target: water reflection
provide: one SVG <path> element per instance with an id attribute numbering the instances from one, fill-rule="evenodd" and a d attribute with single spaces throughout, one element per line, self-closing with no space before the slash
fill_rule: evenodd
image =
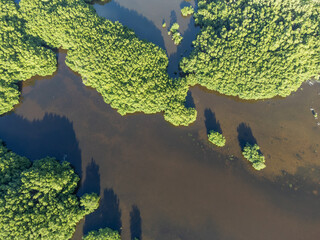
<path id="1" fill-rule="evenodd" d="M 37 119 L 31 121 L 13 113 L 12 113 L 0 118 L 0 138 L 5 141 L 8 148 L 20 155 L 28 157 L 31 160 L 35 160 L 49 156 L 54 157 L 60 161 L 65 160 L 71 163 L 71 165 L 75 168 L 75 172 L 81 177 L 82 173 L 81 158 L 81 152 L 78 141 L 74 132 L 73 123 L 69 121 L 66 117 L 62 117 L 58 115 L 46 113 L 42 119 Z"/>
<path id="2" fill-rule="evenodd" d="M 133 240 L 137 239 L 141 240 L 142 238 L 142 228 L 141 230 L 142 222 L 139 208 L 135 205 L 133 205 L 130 214 L 130 225 L 131 239 Z"/>
<path id="3" fill-rule="evenodd" d="M 209 132 L 213 130 L 213 131 L 218 132 L 222 134 L 223 133 L 220 124 L 218 120 L 217 122 L 215 115 L 212 111 L 212 110 L 208 108 L 204 110 L 205 121 L 205 125 L 207 130 L 207 134 L 209 134 Z"/>
<path id="4" fill-rule="evenodd" d="M 238 126 L 237 130 L 238 134 L 238 139 L 241 150 L 243 150 L 246 144 L 247 143 L 249 143 L 251 145 L 258 144 L 256 138 L 254 137 L 251 129 L 250 126 L 245 123 L 242 123 Z"/>

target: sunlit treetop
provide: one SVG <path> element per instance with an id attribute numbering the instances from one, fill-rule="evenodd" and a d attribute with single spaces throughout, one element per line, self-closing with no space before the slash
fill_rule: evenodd
<path id="1" fill-rule="evenodd" d="M 196 23 L 201 27 L 201 31 L 194 43 L 194 49 L 190 57 L 183 59 L 180 64 L 183 71 L 189 75 L 188 80 L 191 85 L 198 84 L 227 95 L 239 96 L 244 99 L 260 99 L 271 98 L 277 95 L 285 97 L 300 87 L 301 83 L 320 73 L 320 40 L 319 36 L 320 28 L 320 5 L 318 0 L 239 0 L 235 1 L 225 0 L 200 0 L 198 5 L 199 9 L 195 16 Z"/>

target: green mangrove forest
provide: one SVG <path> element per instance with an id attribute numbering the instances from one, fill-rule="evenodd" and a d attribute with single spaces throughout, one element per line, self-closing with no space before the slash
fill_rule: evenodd
<path id="1" fill-rule="evenodd" d="M 248 161 L 252 163 L 252 167 L 257 170 L 261 170 L 265 168 L 266 167 L 265 162 L 265 158 L 260 151 L 260 147 L 256 144 L 252 145 L 248 143 L 247 143 L 243 150 L 243 155 Z"/>
<path id="2" fill-rule="evenodd" d="M 74 71 L 79 73 L 82 77 L 84 84 L 96 89 L 103 97 L 105 102 L 109 104 L 122 115 L 130 113 L 141 112 L 148 114 L 160 112 L 164 112 L 164 118 L 174 125 L 187 125 L 196 120 L 196 110 L 192 108 L 186 108 L 184 104 L 188 89 L 186 79 L 171 79 L 167 73 L 168 59 L 164 50 L 146 41 L 139 40 L 133 31 L 116 22 L 114 23 L 98 16 L 92 6 L 83 0 L 55 0 L 51 1 L 33 0 L 21 0 L 19 11 L 13 0 L 1 0 L 2 16 L 2 24 L 7 25 L 4 34 L 5 40 L 1 47 L 1 52 L 7 52 L 10 56 L 2 55 L 1 85 L 2 113 L 12 109 L 12 105 L 17 104 L 19 94 L 15 83 L 35 75 L 49 75 L 55 70 L 55 59 L 52 51 L 41 46 L 44 45 L 52 49 L 62 48 L 68 50 L 66 64 Z M 12 64 L 5 59 L 12 58 Z M 18 38 L 23 35 L 26 40 Z"/>
<path id="3" fill-rule="evenodd" d="M 0 115 L 13 109 L 14 105 L 19 104 L 19 97 L 20 93 L 17 85 L 19 81 L 26 80 L 36 75 L 43 76 L 50 75 L 56 71 L 56 56 L 52 51 L 44 47 L 43 48 L 44 42 L 37 37 L 32 36 L 26 32 L 25 22 L 14 1 L 12 0 L 0 0 Z"/>
<path id="4" fill-rule="evenodd" d="M 79 199 L 74 193 L 77 187 L 79 180 L 78 176 L 70 166 L 69 162 L 60 163 L 52 158 L 45 158 L 32 162 L 25 157 L 20 156 L 10 151 L 0 141 L 0 239 L 10 239 L 65 240 L 71 238 L 75 230 L 76 225 L 83 217 L 97 209 L 99 205 L 99 197 L 95 194 L 85 194 Z"/>
<path id="5" fill-rule="evenodd" d="M 200 26 L 201 32 L 193 43 L 194 49 L 190 56 L 183 59 L 180 64 L 182 71 L 187 74 L 188 81 L 190 85 L 198 84 L 227 95 L 237 96 L 243 99 L 262 99 L 271 98 L 278 95 L 284 97 L 297 90 L 303 82 L 320 74 L 320 42 L 319 38 L 320 24 L 320 1 L 308 0 L 239 0 L 235 1 L 225 0 L 198 0 L 198 12 L 194 15 L 196 23 Z"/>

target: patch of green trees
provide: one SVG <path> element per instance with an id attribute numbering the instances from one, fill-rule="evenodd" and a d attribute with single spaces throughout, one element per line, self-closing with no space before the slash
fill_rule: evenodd
<path id="1" fill-rule="evenodd" d="M 86 236 L 83 237 L 83 240 L 121 240 L 121 238 L 120 234 L 116 231 L 113 230 L 109 228 L 103 228 L 105 229 L 100 229 L 97 231 L 93 231 L 89 232 Z"/>
<path id="2" fill-rule="evenodd" d="M 192 15 L 194 12 L 194 8 L 191 6 L 187 6 L 183 8 L 182 7 L 181 12 L 182 16 L 187 17 L 185 16 Z"/>
<path id="3" fill-rule="evenodd" d="M 173 40 L 175 45 L 179 45 L 183 39 L 183 38 L 180 33 L 179 30 L 180 27 L 178 23 L 173 23 L 173 24 L 170 29 L 168 33 L 168 35 L 172 35 L 172 40 Z"/>
<path id="4" fill-rule="evenodd" d="M 196 24 L 201 27 L 201 31 L 194 43 L 194 50 L 188 58 L 184 58 L 180 64 L 182 71 L 189 75 L 188 80 L 190 85 L 198 84 L 227 95 L 238 96 L 243 99 L 262 99 L 271 98 L 277 95 L 284 97 L 297 90 L 303 82 L 320 73 L 320 40 L 319 36 L 320 28 L 320 1 L 310 0 L 239 0 L 235 1 L 225 0 L 199 0 L 198 5 L 198 12 L 194 15 Z"/>
<path id="5" fill-rule="evenodd" d="M 25 157 L 20 156 L 10 151 L 0 141 L 0 239 L 14 239 L 63 240 L 70 239 L 75 231 L 76 224 L 86 215 L 98 208 L 99 202 L 99 197 L 95 194 L 86 194 L 79 199 L 74 193 L 80 178 L 76 175 L 68 162 L 60 163 L 52 158 L 45 158 L 32 162 Z"/>
<path id="6" fill-rule="evenodd" d="M 183 79 L 170 79 L 167 73 L 168 60 L 165 51 L 151 43 L 139 40 L 133 31 L 116 22 L 114 23 L 98 16 L 92 6 L 83 0 L 53 0 L 49 1 L 37 0 L 21 0 L 19 10 L 25 21 L 25 28 L 27 33 L 42 40 L 52 48 L 62 48 L 68 50 L 66 64 L 74 71 L 81 75 L 85 85 L 95 88 L 103 97 L 105 102 L 109 104 L 122 115 L 130 113 L 141 112 L 148 114 L 163 112 L 165 119 L 174 125 L 187 125 L 196 120 L 196 111 L 193 107 L 187 109 L 184 105 L 188 89 L 188 83 Z"/>
<path id="7" fill-rule="evenodd" d="M 245 147 L 243 149 L 242 155 L 250 162 L 252 163 L 253 168 L 255 168 L 257 170 L 261 170 L 265 168 L 266 167 L 265 162 L 265 157 L 261 154 L 260 149 L 260 147 L 256 144 L 252 145 L 248 143 L 247 143 Z"/>
<path id="8" fill-rule="evenodd" d="M 56 69 L 56 56 L 52 51 L 42 46 L 44 44 L 40 39 L 30 35 L 25 32 L 25 23 L 19 11 L 18 11 L 16 3 L 12 0 L 0 0 L 0 115 L 9 111 L 19 102 L 19 97 L 20 93 L 17 84 L 20 81 L 28 79 L 36 75 L 44 76 L 47 75 L 51 75 Z"/>
<path id="9" fill-rule="evenodd" d="M 221 133 L 211 130 L 208 135 L 208 139 L 211 143 L 217 145 L 215 146 L 221 147 L 225 146 L 226 140 L 225 138 Z"/>

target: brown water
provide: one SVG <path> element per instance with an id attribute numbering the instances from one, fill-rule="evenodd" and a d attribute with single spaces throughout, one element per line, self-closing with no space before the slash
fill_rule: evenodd
<path id="1" fill-rule="evenodd" d="M 246 102 L 214 93 L 198 87 L 192 88 L 188 98 L 189 105 L 195 104 L 198 112 L 198 120 L 190 127 L 174 127 L 164 121 L 162 116 L 138 114 L 122 117 L 107 105 L 96 91 L 83 86 L 80 77 L 69 70 L 64 63 L 65 54 L 59 54 L 59 70 L 53 77 L 39 80 L 31 80 L 24 83 L 22 91 L 22 103 L 11 113 L 0 118 L 0 136 L 12 150 L 35 160 L 48 155 L 71 162 L 83 180 L 78 195 L 93 191 L 101 194 L 101 207 L 79 224 L 74 239 L 81 239 L 82 233 L 107 226 L 121 231 L 124 240 L 140 235 L 143 240 L 209 240 L 214 239 L 233 240 L 284 240 L 318 240 L 320 235 L 320 159 L 319 155 L 320 129 L 310 110 L 310 106 L 320 113 L 320 85 L 303 85 L 301 89 L 287 98 L 255 102 Z M 170 11 L 179 11 L 182 1 L 121 0 L 99 6 L 101 12 L 115 6 L 152 22 L 161 33 L 165 48 L 174 55 L 175 51 L 161 31 L 161 19 L 170 16 Z M 241 156 L 240 146 L 244 140 L 258 143 L 266 158 L 267 169 L 259 172 L 253 170 Z M 227 139 L 226 148 L 218 149 L 206 141 L 207 130 L 220 128 Z M 190 20 L 178 17 L 178 21 L 186 21 L 188 26 Z M 117 8 L 112 8 L 115 15 Z"/>

